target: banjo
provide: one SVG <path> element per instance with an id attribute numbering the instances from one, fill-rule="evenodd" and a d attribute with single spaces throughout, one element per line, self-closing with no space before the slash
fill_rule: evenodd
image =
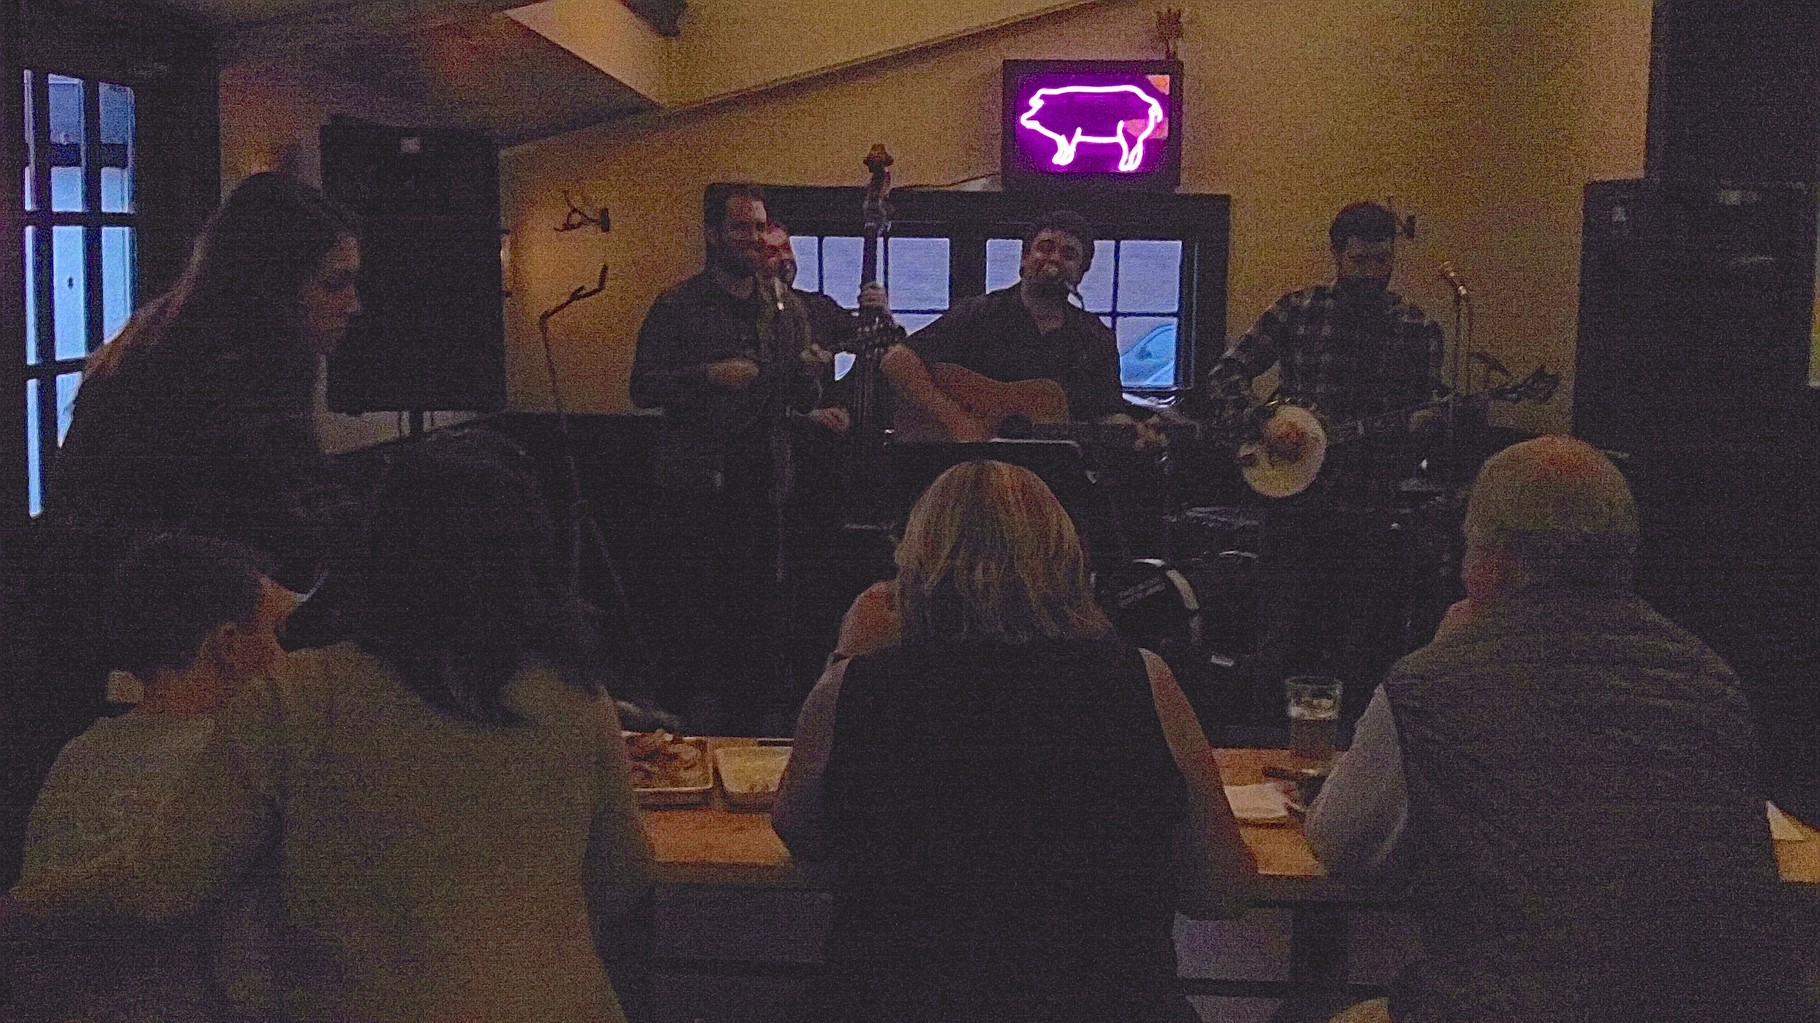
<path id="1" fill-rule="evenodd" d="M 1462 400 L 1477 398 L 1493 401 L 1548 401 L 1556 389 L 1561 377 L 1539 366 L 1521 380 L 1472 395 L 1452 395 L 1437 400 L 1341 424 L 1330 426 L 1311 408 L 1283 401 L 1273 403 L 1265 424 L 1285 424 L 1305 438 L 1293 458 L 1274 453 L 1261 438 L 1238 445 L 1237 460 L 1246 483 L 1261 496 L 1284 499 L 1302 493 L 1319 477 L 1331 448 L 1367 437 L 1406 427 L 1411 416 L 1426 410 L 1447 410 Z"/>

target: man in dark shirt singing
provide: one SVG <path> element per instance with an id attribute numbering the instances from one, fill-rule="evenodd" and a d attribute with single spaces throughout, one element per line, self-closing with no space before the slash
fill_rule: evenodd
<path id="1" fill-rule="evenodd" d="M 1094 244 L 1093 230 L 1080 215 L 1061 210 L 1041 217 L 1024 236 L 1019 282 L 1011 287 L 962 301 L 884 356 L 881 367 L 902 401 L 916 405 L 954 441 L 990 440 L 994 424 L 984 423 L 937 386 L 928 369 L 933 364 L 953 363 L 1000 382 L 1048 378 L 1061 386 L 1071 419 L 1099 419 L 1123 414 L 1116 338 L 1099 318 L 1068 302 L 1091 264 Z"/>

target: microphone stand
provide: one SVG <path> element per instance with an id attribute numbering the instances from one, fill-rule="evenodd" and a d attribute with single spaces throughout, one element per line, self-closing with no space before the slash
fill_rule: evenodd
<path id="1" fill-rule="evenodd" d="M 1463 400 L 1471 395 L 1470 371 L 1466 364 L 1465 354 L 1470 349 L 1473 324 L 1472 300 L 1467 287 L 1461 282 L 1450 261 L 1444 261 L 1438 267 L 1440 275 L 1452 293 L 1454 339 L 1448 385 L 1447 412 L 1445 427 L 1444 456 L 1448 473 L 1458 474 L 1461 452 L 1460 419 Z"/>
<path id="2" fill-rule="evenodd" d="M 571 306 L 605 291 L 610 266 L 603 261 L 593 288 L 578 286 L 561 302 L 540 314 L 538 325 L 553 402 L 556 408 L 568 503 L 566 585 L 577 599 L 581 599 L 581 568 L 584 530 L 605 570 L 631 651 L 639 661 L 637 675 L 647 679 L 654 660 L 638 629 L 623 579 L 612 557 L 603 531 L 581 486 L 566 406 L 561 396 L 549 331 L 550 320 Z M 586 604 L 589 609 L 598 613 L 599 609 Z"/>

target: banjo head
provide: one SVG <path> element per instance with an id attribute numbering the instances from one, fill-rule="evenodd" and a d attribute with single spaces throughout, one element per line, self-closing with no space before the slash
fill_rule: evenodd
<path id="1" fill-rule="evenodd" d="M 1285 419 L 1299 426 L 1310 439 L 1300 458 L 1292 460 L 1274 459 L 1262 442 L 1248 442 L 1240 447 L 1241 471 L 1247 483 L 1258 493 L 1269 498 L 1286 498 L 1304 492 L 1320 474 L 1328 448 L 1328 436 L 1318 418 L 1308 409 L 1294 405 L 1281 405 L 1275 411 L 1271 420 Z"/>

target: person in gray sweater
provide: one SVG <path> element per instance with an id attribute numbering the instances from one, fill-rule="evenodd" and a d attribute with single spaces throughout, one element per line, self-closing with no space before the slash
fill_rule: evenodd
<path id="1" fill-rule="evenodd" d="M 103 717 L 62 749 L 32 809 L 27 825 L 22 881 L 29 885 L 48 872 L 86 862 L 116 847 L 154 820 L 191 770 L 214 731 L 214 714 L 253 678 L 268 673 L 281 654 L 279 636 L 297 598 L 266 576 L 258 554 L 228 542 L 164 533 L 136 546 L 116 572 L 107 608 L 109 663 L 140 681 L 144 694 L 133 709 L 118 717 Z M 259 1018 L 266 970 L 258 959 L 265 908 L 256 886 L 238 886 L 206 914 L 175 926 L 118 928 L 57 944 L 19 961 L 11 972 L 11 1000 L 0 1012 L 6 1023 L 75 1021 L 173 1023 L 220 1018 Z"/>
<path id="2" fill-rule="evenodd" d="M 623 1011 L 594 945 L 595 928 L 609 928 L 649 887 L 651 852 L 637 811 L 616 712 L 590 662 L 575 602 L 557 580 L 550 522 L 524 457 L 490 431 L 425 440 L 401 452 L 372 501 L 360 564 L 356 637 L 338 646 L 292 653 L 227 707 L 188 781 L 140 842 L 84 867 L 47 874 L 0 901 L 0 937 L 51 933 L 72 921 L 121 916 L 142 921 L 178 920 L 208 903 L 264 855 L 275 856 L 283 907 L 273 958 L 278 1019 L 366 1023 L 527 1020 L 623 1023 Z"/>
<path id="3" fill-rule="evenodd" d="M 1563 437 L 1541 437 L 1509 448 L 1485 462 L 1471 495 L 1465 522 L 1464 599 L 1450 610 L 1432 643 L 1397 662 L 1375 693 L 1348 750 L 1311 809 L 1307 835 L 1322 863 L 1334 877 L 1407 885 L 1422 934 L 1420 954 L 1393 986 L 1388 1001 L 1348 1009 L 1346 1021 L 1658 1021 L 1810 1019 L 1814 1008 L 1800 990 L 1802 966 L 1783 921 L 1788 917 L 1756 773 L 1758 746 L 1736 676 L 1703 643 L 1652 610 L 1630 590 L 1638 512 L 1627 484 L 1613 464 L 1588 444 Z"/>

